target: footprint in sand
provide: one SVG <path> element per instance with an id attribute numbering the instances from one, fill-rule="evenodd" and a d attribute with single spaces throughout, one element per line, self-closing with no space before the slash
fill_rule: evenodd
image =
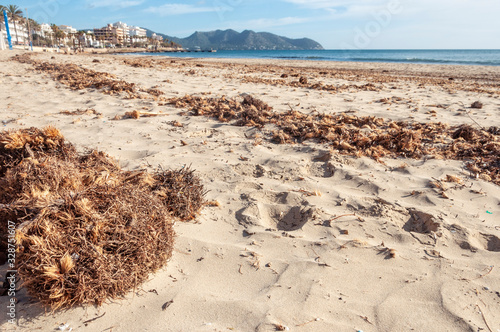
<path id="1" fill-rule="evenodd" d="M 245 207 L 236 212 L 236 217 L 239 223 L 246 227 L 256 226 L 268 229 L 268 228 L 286 231 L 292 231 L 300 229 L 310 220 L 312 220 L 316 212 L 316 208 L 308 205 L 310 204 L 295 193 L 284 192 L 276 193 L 264 191 L 266 192 L 257 192 L 246 195 L 242 195 L 241 199 L 249 201 Z"/>
<path id="2" fill-rule="evenodd" d="M 412 209 L 409 210 L 411 217 L 405 225 L 403 229 L 409 232 L 414 232 L 424 234 L 428 234 L 432 232 L 436 232 L 440 230 L 441 224 L 433 215 L 420 211 Z"/>
<path id="3" fill-rule="evenodd" d="M 240 163 L 233 166 L 232 166 L 234 171 L 238 174 L 242 175 L 243 176 L 250 176 L 255 178 L 259 178 L 264 176 L 266 172 L 266 170 L 261 165 L 249 164 L 244 164 Z"/>
<path id="4" fill-rule="evenodd" d="M 494 252 L 500 252 L 500 238 L 494 235 L 490 234 L 486 234 L 480 233 L 481 236 L 486 250 Z"/>
<path id="5" fill-rule="evenodd" d="M 468 250 L 475 252 L 480 248 L 489 251 L 496 252 L 500 252 L 500 238 L 494 235 L 481 233 L 474 234 L 468 229 L 457 224 L 447 224 L 430 214 L 421 211 L 413 210 L 409 210 L 411 217 L 404 226 L 403 229 L 415 235 L 423 242 L 429 239 L 428 237 L 421 237 L 421 235 L 433 236 L 435 233 L 439 238 L 448 239 L 457 244 L 461 249 Z"/>
<path id="6" fill-rule="evenodd" d="M 335 168 L 330 163 L 326 162 L 325 163 L 315 162 L 309 168 L 309 174 L 314 177 L 328 178 L 332 177 L 335 173 Z"/>

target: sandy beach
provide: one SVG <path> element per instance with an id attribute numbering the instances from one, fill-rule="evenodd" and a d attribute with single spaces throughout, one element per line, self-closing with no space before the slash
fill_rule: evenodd
<path id="1" fill-rule="evenodd" d="M 122 299 L 107 301 L 101 307 L 85 306 L 51 312 L 19 288 L 16 324 L 9 323 L 5 310 L 10 297 L 0 296 L 0 328 L 7 331 L 55 331 L 65 324 L 74 331 L 415 331 L 500 331 L 500 163 L 498 154 L 482 161 L 452 148 L 473 144 L 457 128 L 465 124 L 491 137 L 485 151 L 496 151 L 500 142 L 500 67 L 231 59 L 195 59 L 129 55 L 32 53 L 31 57 L 11 58 L 27 51 L 0 51 L 0 120 L 3 131 L 53 125 L 80 151 L 98 149 L 117 159 L 123 169 L 179 168 L 190 165 L 201 179 L 211 205 L 204 208 L 194 222 L 175 222 L 176 239 L 172 259 L 146 282 Z M 388 127 L 411 135 L 406 148 L 392 151 L 390 142 L 380 149 L 364 150 L 352 142 L 320 136 L 326 121 L 334 122 L 336 115 L 349 122 L 339 133 L 381 137 Z M 224 109 L 227 99 L 241 102 L 249 95 L 269 106 L 269 122 L 256 117 L 240 119 L 235 115 L 210 116 L 210 105 L 217 103 Z M 57 72 L 69 64 L 112 75 L 113 87 L 85 86 L 85 75 L 79 83 Z M 421 124 L 421 138 L 413 135 L 408 124 Z M 304 116 L 304 122 L 289 124 L 293 117 Z M 0 273 L 3 281 L 8 267 L 3 264 Z M 446 154 L 438 148 L 451 145 Z M 356 125 L 359 118 L 365 119 L 365 125 Z M 294 137 L 292 126 L 302 133 Z"/>

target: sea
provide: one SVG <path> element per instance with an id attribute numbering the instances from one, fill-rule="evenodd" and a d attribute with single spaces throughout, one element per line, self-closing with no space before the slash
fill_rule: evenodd
<path id="1" fill-rule="evenodd" d="M 340 61 L 363 62 L 409 63 L 451 65 L 471 65 L 500 66 L 500 49 L 495 50 L 219 50 L 213 53 L 209 52 L 188 52 L 184 53 L 178 52 L 174 53 L 170 52 L 162 53 L 140 53 L 138 54 L 161 56 L 196 58 L 233 58 L 266 59 L 306 60 L 319 61 Z"/>

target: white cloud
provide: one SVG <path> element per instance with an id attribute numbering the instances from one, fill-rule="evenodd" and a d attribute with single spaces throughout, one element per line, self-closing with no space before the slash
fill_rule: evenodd
<path id="1" fill-rule="evenodd" d="M 152 13 L 157 14 L 161 16 L 168 16 L 188 14 L 208 12 L 213 12 L 217 11 L 217 7 L 211 7 L 203 6 L 199 7 L 191 5 L 183 4 L 166 4 L 160 6 L 154 7 L 150 7 L 144 10 L 144 12 Z"/>
<path id="2" fill-rule="evenodd" d="M 378 7 L 387 3 L 392 0 L 282 0 L 285 2 L 294 4 L 302 7 L 314 9 L 332 9 L 340 7 L 347 7 L 356 6 L 367 7 L 365 6 L 374 7 Z"/>
<path id="3" fill-rule="evenodd" d="M 205 26 L 199 29 L 203 31 L 207 31 L 219 29 L 233 29 L 238 31 L 245 30 L 263 31 L 265 29 L 276 27 L 286 26 L 304 23 L 309 22 L 317 20 L 313 18 L 289 17 L 285 17 L 281 18 L 271 19 L 265 18 L 248 20 L 228 21 L 224 21 L 223 23 L 210 26 Z M 192 31 L 190 30 L 185 32 Z"/>
<path id="4" fill-rule="evenodd" d="M 130 7 L 137 6 L 143 3 L 144 3 L 145 0 L 89 0 L 91 1 L 87 1 L 87 6 L 90 8 L 96 8 L 109 7 L 119 9 Z"/>
<path id="5" fill-rule="evenodd" d="M 339 6 L 338 2 L 334 1 L 324 0 L 283 0 L 286 2 L 298 5 L 305 7 L 317 9 L 324 8 L 330 8 L 334 7 Z"/>
<path id="6" fill-rule="evenodd" d="M 312 20 L 311 18 L 289 17 L 274 19 L 258 19 L 250 20 L 244 23 L 246 27 L 250 27 L 253 29 L 259 29 L 271 27 L 282 26 L 297 24 L 304 23 Z"/>
<path id="7" fill-rule="evenodd" d="M 321 10 L 324 14 L 329 15 L 328 19 L 346 19 L 356 18 L 361 19 L 365 17 L 369 17 L 381 10 L 385 10 L 392 7 L 402 8 L 405 1 L 410 1 L 408 0 L 281 0 L 284 2 L 295 5 L 301 8 L 313 10 Z"/>
<path id="8" fill-rule="evenodd" d="M 283 2 L 297 6 L 306 9 L 321 9 L 340 17 L 359 17 L 372 14 L 378 10 L 397 7 L 401 9 L 401 13 L 410 16 L 417 18 L 419 14 L 430 15 L 445 15 L 450 12 L 462 14 L 465 14 L 471 11 L 482 11 L 486 13 L 493 13 L 497 14 L 500 7 L 500 2 L 495 0 L 400 0 L 280 0 Z"/>

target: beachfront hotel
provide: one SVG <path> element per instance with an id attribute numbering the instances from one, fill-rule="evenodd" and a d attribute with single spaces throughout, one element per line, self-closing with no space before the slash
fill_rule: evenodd
<path id="1" fill-rule="evenodd" d="M 131 43 L 134 43 L 143 41 L 147 36 L 146 30 L 137 26 L 131 26 L 129 27 L 129 31 L 130 39 Z"/>
<path id="2" fill-rule="evenodd" d="M 124 33 L 123 29 L 115 27 L 111 24 L 109 24 L 105 27 L 101 28 L 94 28 L 94 34 L 96 39 L 105 43 L 115 44 L 119 44 L 123 43 L 124 39 Z"/>
<path id="3" fill-rule="evenodd" d="M 72 27 L 67 25 L 59 25 L 59 29 L 67 35 L 74 34 L 76 34 L 78 30 Z"/>
<path id="4" fill-rule="evenodd" d="M 23 22 L 16 21 L 15 24 L 9 20 L 9 27 L 12 43 L 14 45 L 26 45 L 29 39 L 28 32 L 27 28 Z M 2 18 L 0 22 L 0 34 L 4 42 L 6 43 L 7 35 L 5 23 Z"/>
<path id="5" fill-rule="evenodd" d="M 105 27 L 98 29 L 94 29 L 94 33 L 96 40 L 100 40 L 112 44 L 124 44 L 138 42 L 142 41 L 147 35 L 146 30 L 136 26 L 129 26 L 125 23 L 119 21 L 113 24 L 109 24 Z"/>
<path id="6" fill-rule="evenodd" d="M 15 27 L 13 22 L 9 20 L 9 27 L 11 39 L 13 45 L 29 45 L 29 39 L 28 30 L 25 23 L 20 21 L 16 21 Z M 46 23 L 41 23 L 38 31 L 32 28 L 31 29 L 31 35 L 33 36 L 38 35 L 44 38 L 52 38 L 53 31 L 50 25 Z M 7 33 L 5 23 L 2 18 L 0 22 L 0 45 L 8 45 L 7 40 Z M 66 32 L 68 32 L 63 30 L 74 31 L 75 34 L 77 30 L 69 26 L 60 26 L 60 29 Z"/>
<path id="7" fill-rule="evenodd" d="M 42 37 L 47 38 L 52 36 L 53 31 L 50 25 L 46 23 L 42 23 L 41 25 L 40 23 L 40 29 L 37 33 Z"/>
<path id="8" fill-rule="evenodd" d="M 119 21 L 119 22 L 114 23 L 113 26 L 119 28 L 123 29 L 124 33 L 124 38 L 125 42 L 130 43 L 140 42 L 144 40 L 147 36 L 146 30 L 137 26 L 129 26 L 125 23 Z"/>

